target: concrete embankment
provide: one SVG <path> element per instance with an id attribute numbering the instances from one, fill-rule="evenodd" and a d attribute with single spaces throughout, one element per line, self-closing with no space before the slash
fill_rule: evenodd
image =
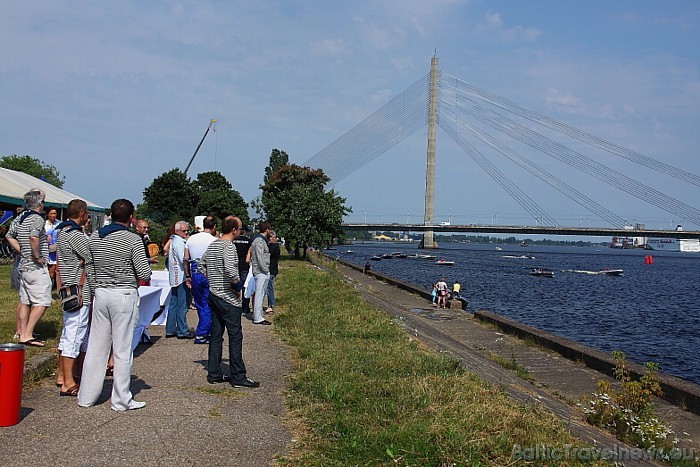
<path id="1" fill-rule="evenodd" d="M 539 346 L 556 352 L 566 358 L 575 362 L 580 362 L 592 369 L 612 377 L 615 366 L 615 361 L 611 356 L 595 349 L 543 331 L 484 310 L 473 310 L 473 316 L 480 321 L 494 325 L 504 332 L 533 343 Z M 700 416 L 700 386 L 679 378 L 659 372 L 659 377 L 663 392 L 663 399 L 695 414 Z M 410 284 L 374 271 L 369 270 L 367 274 L 427 300 L 431 300 L 431 294 L 427 291 Z M 644 374 L 645 366 L 628 361 L 627 365 L 633 378 L 637 378 Z M 361 267 L 345 261 L 334 259 L 357 271 L 362 271 Z"/>
<path id="2" fill-rule="evenodd" d="M 412 285 L 374 271 L 363 274 L 362 268 L 335 258 L 328 258 L 337 262 L 335 270 L 350 283 L 355 285 L 368 301 L 394 317 L 405 326 L 406 331 L 437 351 L 446 352 L 460 360 L 465 367 L 485 380 L 502 388 L 512 397 L 523 402 L 541 404 L 566 421 L 575 436 L 599 446 L 611 446 L 619 441 L 608 438 L 598 430 L 586 424 L 577 404 L 589 399 L 596 390 L 597 381 L 604 380 L 615 386 L 618 382 L 606 372 L 614 366 L 611 358 L 595 350 L 484 311 L 440 310 L 431 305 L 431 294 Z M 662 399 L 655 399 L 657 414 L 671 428 L 679 440 L 678 447 L 695 449 L 700 443 L 700 416 L 688 410 L 689 405 L 695 406 L 698 390 L 697 385 L 662 374 L 665 386 L 670 386 L 683 396 L 674 400 L 692 401 L 684 406 L 675 405 Z M 513 363 L 527 371 L 526 381 L 496 362 Z M 641 367 L 637 364 L 634 371 L 640 371 Z"/>

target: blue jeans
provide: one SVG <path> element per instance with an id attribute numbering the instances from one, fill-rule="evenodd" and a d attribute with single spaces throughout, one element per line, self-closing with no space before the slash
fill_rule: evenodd
<path id="1" fill-rule="evenodd" d="M 200 337 L 208 337 L 211 330 L 211 313 L 208 302 L 209 290 L 209 283 L 205 276 L 198 272 L 196 263 L 192 261 L 191 266 L 192 275 L 191 276 L 191 291 L 193 298 L 194 304 L 197 310 L 198 316 L 198 324 L 195 332 L 195 336 Z"/>
<path id="2" fill-rule="evenodd" d="M 188 296 L 186 283 L 183 283 L 175 287 L 171 287 L 171 296 L 168 308 L 168 314 L 166 320 L 166 335 L 177 335 L 183 337 L 187 335 L 189 331 L 186 319 Z"/>
<path id="3" fill-rule="evenodd" d="M 207 375 L 208 379 L 213 380 L 221 379 L 223 374 L 221 367 L 223 334 L 225 328 L 227 332 L 229 349 L 229 375 L 232 380 L 239 381 L 246 378 L 246 370 L 242 355 L 242 349 L 243 337 L 241 323 L 242 309 L 212 294 L 209 294 L 208 301 L 211 312 L 212 320 L 211 332 L 209 341 Z"/>
<path id="4" fill-rule="evenodd" d="M 276 275 L 271 274 L 268 281 L 267 291 L 268 307 L 272 308 L 273 306 L 274 308 L 275 300 L 274 286 Z"/>

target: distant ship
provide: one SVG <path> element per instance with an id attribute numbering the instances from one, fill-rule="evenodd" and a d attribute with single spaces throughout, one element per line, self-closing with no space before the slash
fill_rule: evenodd
<path id="1" fill-rule="evenodd" d="M 678 252 L 693 252 L 697 253 L 700 252 L 700 239 L 687 239 L 665 238 L 650 238 L 646 240 L 645 248 L 651 250 L 675 251 Z M 678 225 L 675 230 L 678 231 L 683 231 L 682 225 Z"/>

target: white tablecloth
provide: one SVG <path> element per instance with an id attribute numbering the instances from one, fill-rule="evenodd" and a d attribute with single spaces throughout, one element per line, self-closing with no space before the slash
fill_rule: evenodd
<path id="1" fill-rule="evenodd" d="M 163 284 L 162 275 L 163 271 L 154 271 L 152 277 L 150 286 L 143 286 L 139 287 L 139 294 L 140 298 L 139 309 L 139 319 L 135 328 L 132 343 L 132 351 L 141 341 L 150 341 L 150 337 L 146 329 L 147 325 L 164 325 L 167 317 L 167 310 L 171 292 L 167 276 L 167 271 L 165 271 L 165 281 Z M 156 276 L 156 280 L 154 282 L 154 276 Z"/>
<path id="2" fill-rule="evenodd" d="M 169 283 L 169 274 L 167 270 L 158 270 L 152 272 L 150 287 L 156 287 L 161 289 L 161 294 L 160 305 L 164 307 L 163 312 L 154 320 L 149 324 L 156 325 L 165 325 L 168 309 L 169 299 L 170 301 L 171 289 Z"/>

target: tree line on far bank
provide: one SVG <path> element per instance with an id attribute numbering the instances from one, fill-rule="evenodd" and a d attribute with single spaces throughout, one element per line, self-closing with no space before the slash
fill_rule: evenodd
<path id="1" fill-rule="evenodd" d="M 322 248 L 333 244 L 336 239 L 344 235 L 341 226 L 343 217 L 352 211 L 345 204 L 347 198 L 342 198 L 333 190 L 326 191 L 326 186 L 330 180 L 321 169 L 313 169 L 289 163 L 289 158 L 286 152 L 273 148 L 260 186 L 261 194 L 248 204 L 227 178 L 217 171 L 204 172 L 191 179 L 178 168 L 167 171 L 155 178 L 143 191 L 143 202 L 137 205 L 136 217 L 149 220 L 151 240 L 158 242 L 166 235 L 167 228 L 180 219 L 193 223 L 194 217 L 200 215 L 212 215 L 220 219 L 231 214 L 238 216 L 246 225 L 263 220 L 270 221 L 279 238 L 285 238 L 286 243 L 296 256 L 305 256 L 308 247 Z M 13 155 L 0 157 L 0 167 L 27 173 L 62 189 L 65 180 L 57 168 L 28 155 L 22 156 Z M 249 207 L 255 212 L 250 216 Z"/>

